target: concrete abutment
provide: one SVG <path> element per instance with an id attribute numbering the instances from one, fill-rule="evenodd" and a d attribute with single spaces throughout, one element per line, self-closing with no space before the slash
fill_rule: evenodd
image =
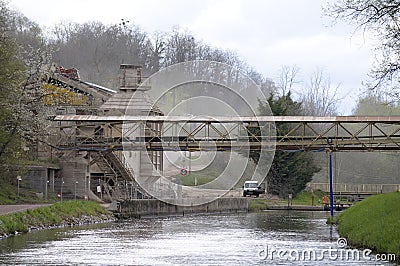
<path id="1" fill-rule="evenodd" d="M 155 199 L 138 199 L 115 202 L 110 206 L 110 210 L 114 212 L 119 218 L 123 219 L 160 216 L 167 216 L 186 215 L 200 213 L 227 213 L 248 212 L 248 200 L 245 198 L 224 198 L 222 197 L 205 204 L 190 206 L 178 206 Z"/>

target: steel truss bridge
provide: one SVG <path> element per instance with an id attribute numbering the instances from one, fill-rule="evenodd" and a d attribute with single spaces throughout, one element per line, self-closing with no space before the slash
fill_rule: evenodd
<path id="1" fill-rule="evenodd" d="M 209 151 L 250 150 L 323 151 L 329 152 L 330 170 L 330 196 L 331 216 L 333 212 L 332 152 L 351 151 L 400 151 L 400 116 L 385 116 L 381 117 L 361 116 L 338 117 L 278 116 L 239 117 L 209 116 L 99 116 L 77 115 L 60 115 L 53 118 L 54 135 L 48 138 L 48 144 L 60 152 L 60 156 L 64 157 L 76 175 L 75 165 L 80 159 L 70 162 L 68 157 L 75 158 L 78 153 L 85 159 L 90 158 L 89 166 L 95 164 L 104 175 L 102 186 L 110 198 L 134 198 L 131 191 L 140 191 L 145 197 L 147 192 L 140 188 L 135 179 L 135 173 L 120 150 L 144 150 L 153 155 L 159 153 L 151 151 Z M 86 96 L 87 102 L 80 102 L 89 112 L 95 110 L 116 93 L 115 91 L 71 77 L 53 69 L 52 73 L 39 78 L 37 82 L 29 85 L 35 88 L 44 83 L 67 89 Z M 156 176 L 151 182 L 162 179 Z M 107 181 L 112 179 L 114 187 Z"/>
<path id="2" fill-rule="evenodd" d="M 400 150 L 400 116 L 347 116 L 325 117 L 299 116 L 268 116 L 246 117 L 206 116 L 103 116 L 81 115 L 60 115 L 53 118 L 59 125 L 56 148 L 62 150 L 100 151 L 113 150 L 183 151 L 202 151 L 214 150 L 221 151 L 249 149 L 254 150 L 264 149 L 268 150 L 305 151 L 320 151 L 324 150 L 333 152 L 350 151 L 395 151 Z M 140 132 L 148 132 L 143 137 Z M 283 126 L 287 130 L 280 130 Z"/>

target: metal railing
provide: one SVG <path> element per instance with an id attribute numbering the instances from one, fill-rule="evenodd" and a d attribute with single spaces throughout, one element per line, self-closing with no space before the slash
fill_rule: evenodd
<path id="1" fill-rule="evenodd" d="M 396 191 L 400 191 L 400 184 L 359 184 L 341 183 L 333 184 L 333 190 L 336 194 L 345 193 L 350 193 L 355 194 L 360 193 L 376 194 Z M 329 190 L 329 183 L 310 183 L 309 185 L 310 189 L 323 191 L 328 192 Z"/>

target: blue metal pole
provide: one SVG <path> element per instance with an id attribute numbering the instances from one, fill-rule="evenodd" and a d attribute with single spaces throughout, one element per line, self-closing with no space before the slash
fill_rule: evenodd
<path id="1" fill-rule="evenodd" d="M 332 164 L 332 152 L 329 152 L 329 173 L 330 191 L 330 214 L 333 219 L 334 214 L 333 207 L 333 185 Z"/>

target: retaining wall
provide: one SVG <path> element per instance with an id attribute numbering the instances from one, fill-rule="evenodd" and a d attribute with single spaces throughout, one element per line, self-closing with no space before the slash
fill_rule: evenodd
<path id="1" fill-rule="evenodd" d="M 156 199 L 141 199 L 122 201 L 117 205 L 111 204 L 111 210 L 114 211 L 121 218 L 137 218 L 149 216 L 185 215 L 193 213 L 206 213 L 247 212 L 248 208 L 248 202 L 246 198 L 219 198 L 207 204 L 192 206 L 179 206 L 166 203 Z"/>

